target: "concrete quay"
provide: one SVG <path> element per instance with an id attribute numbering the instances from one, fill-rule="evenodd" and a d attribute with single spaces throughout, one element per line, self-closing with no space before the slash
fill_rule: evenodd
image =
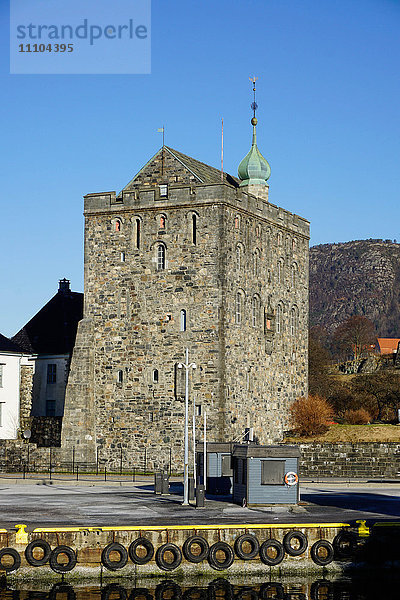
<path id="1" fill-rule="evenodd" d="M 68 579 L 83 578 L 96 579 L 100 577 L 161 576 L 170 571 L 175 575 L 188 573 L 209 575 L 215 570 L 223 574 L 228 572 L 211 562 L 209 556 L 199 563 L 182 556 L 185 541 L 195 535 L 204 538 L 208 549 L 219 543 L 227 544 L 234 559 L 229 572 L 270 572 L 279 568 L 280 572 L 315 572 L 322 573 L 323 569 L 342 570 L 348 563 L 336 555 L 325 566 L 315 562 L 312 551 L 316 543 L 327 545 L 329 554 L 342 531 L 351 532 L 356 539 L 367 537 L 372 529 L 355 521 L 365 520 L 367 524 L 400 522 L 400 483 L 368 482 L 302 483 L 300 506 L 272 506 L 243 508 L 223 499 L 207 498 L 205 509 L 197 509 L 193 506 L 182 506 L 182 487 L 179 481 L 171 481 L 171 494 L 167 496 L 154 496 L 152 478 L 143 476 L 134 482 L 122 477 L 105 482 L 94 476 L 78 482 L 72 478 L 20 479 L 7 475 L 0 478 L 0 570 L 6 571 L 7 578 L 59 578 L 57 569 L 50 568 L 48 562 L 35 568 L 26 559 L 26 549 L 29 543 L 40 540 L 47 543 L 52 554 L 65 545 L 72 550 L 77 564 L 63 575 Z M 277 541 L 284 549 L 281 561 L 275 565 L 260 560 L 261 553 L 242 559 L 237 553 L 238 539 L 244 535 L 255 539 L 260 546 L 268 540 Z M 143 565 L 128 559 L 128 550 L 138 538 L 148 540 L 152 547 L 152 557 Z M 178 548 L 177 565 L 171 570 L 168 565 L 160 566 L 157 556 L 167 543 Z M 10 557 L 5 550 L 12 548 L 22 562 L 17 570 L 9 567 Z M 102 553 L 115 543 L 117 550 L 112 552 L 111 569 L 106 566 Z M 126 555 L 126 562 L 114 569 L 112 563 L 123 558 L 119 551 Z M 291 549 L 284 541 L 294 534 L 295 547 Z M 61 551 L 61 570 L 67 560 Z M 303 545 L 302 551 L 297 555 L 298 544 Z"/>

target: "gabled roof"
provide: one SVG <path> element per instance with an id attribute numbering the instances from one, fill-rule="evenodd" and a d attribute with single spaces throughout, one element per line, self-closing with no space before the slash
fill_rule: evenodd
<path id="1" fill-rule="evenodd" d="M 200 179 L 202 183 L 210 184 L 215 183 L 221 183 L 221 170 L 220 170 L 205 163 L 201 162 L 178 151 L 166 146 L 165 149 L 178 159 L 185 166 L 195 174 Z M 224 172 L 223 175 L 223 182 L 227 183 L 236 187 L 240 185 L 240 180 Z"/>
<path id="2" fill-rule="evenodd" d="M 0 352 L 5 352 L 16 353 L 20 354 L 25 352 L 24 351 L 22 347 L 10 339 L 0 334 Z"/>
<path id="3" fill-rule="evenodd" d="M 380 353 L 383 354 L 391 354 L 395 352 L 397 352 L 398 345 L 400 341 L 400 338 L 377 338 L 377 339 L 379 345 Z"/>
<path id="4" fill-rule="evenodd" d="M 139 171 L 134 177 L 123 189 L 123 191 L 131 189 L 143 173 L 151 168 L 152 164 L 156 165 L 159 161 L 163 151 L 168 154 L 169 157 L 174 159 L 184 167 L 188 173 L 196 179 L 199 184 L 210 184 L 225 183 L 237 188 L 241 182 L 238 179 L 224 172 L 221 181 L 221 171 L 213 167 L 184 154 L 167 146 L 163 146 L 156 153 Z"/>
<path id="5" fill-rule="evenodd" d="M 64 354 L 72 352 L 75 341 L 78 322 L 83 318 L 83 293 L 73 292 L 68 289 L 60 289 L 57 293 L 17 334 L 12 337 L 12 341 L 21 346 L 25 351 L 37 354 Z"/>

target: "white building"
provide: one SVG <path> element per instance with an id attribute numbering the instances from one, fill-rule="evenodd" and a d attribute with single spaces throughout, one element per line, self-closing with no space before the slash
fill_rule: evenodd
<path id="1" fill-rule="evenodd" d="M 18 430 L 20 426 L 21 402 L 21 375 L 23 367 L 27 367 L 33 371 L 34 369 L 34 362 L 31 355 L 23 351 L 23 349 L 11 340 L 0 334 L 0 439 L 16 439 Z"/>

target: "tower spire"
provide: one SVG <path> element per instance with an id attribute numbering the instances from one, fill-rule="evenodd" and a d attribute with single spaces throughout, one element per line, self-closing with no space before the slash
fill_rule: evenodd
<path id="1" fill-rule="evenodd" d="M 252 83 L 253 99 L 251 106 L 253 112 L 253 116 L 251 122 L 253 128 L 252 141 L 252 145 L 250 150 L 246 156 L 241 162 L 238 169 L 238 174 L 242 182 L 239 187 L 247 186 L 250 192 L 260 194 L 260 187 L 268 187 L 267 181 L 270 176 L 271 171 L 269 163 L 262 155 L 257 146 L 256 135 L 256 128 L 258 121 L 256 117 L 256 111 L 258 107 L 256 100 L 256 82 L 258 78 L 254 76 L 249 78 L 250 82 Z"/>

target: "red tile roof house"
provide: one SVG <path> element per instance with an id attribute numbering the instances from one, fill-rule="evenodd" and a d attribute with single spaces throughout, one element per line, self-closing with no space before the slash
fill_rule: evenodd
<path id="1" fill-rule="evenodd" d="M 400 340 L 400 338 L 377 338 L 378 345 L 376 349 L 380 355 L 384 355 L 393 354 L 397 353 L 398 347 Z"/>

